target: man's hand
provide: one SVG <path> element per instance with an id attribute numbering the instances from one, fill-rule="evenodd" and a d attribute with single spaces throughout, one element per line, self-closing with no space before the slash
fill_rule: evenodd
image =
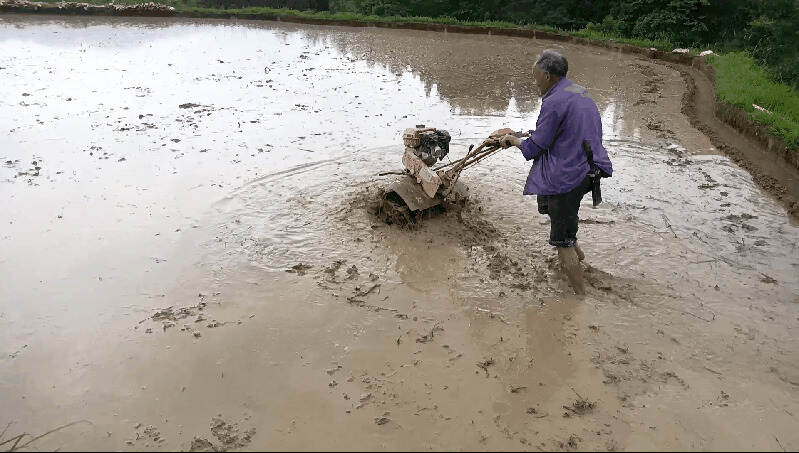
<path id="1" fill-rule="evenodd" d="M 510 148 L 508 147 L 514 146 L 519 147 L 521 144 L 521 139 L 513 135 L 507 134 L 499 139 L 499 144 L 505 149 Z"/>
<path id="2" fill-rule="evenodd" d="M 516 132 L 509 128 L 505 128 L 494 131 L 490 135 L 490 137 L 495 138 L 499 138 L 509 134 L 514 134 L 512 133 Z"/>

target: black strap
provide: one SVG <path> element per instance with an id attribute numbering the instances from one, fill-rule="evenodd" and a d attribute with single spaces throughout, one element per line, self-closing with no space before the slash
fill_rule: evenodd
<path id="1" fill-rule="evenodd" d="M 604 172 L 599 168 L 596 165 L 593 158 L 593 152 L 590 144 L 588 140 L 585 140 L 581 143 L 589 165 L 589 171 L 587 176 L 590 181 L 590 190 L 592 193 L 592 198 L 593 206 L 595 207 L 602 203 L 601 189 L 600 182 Z"/>
<path id="2" fill-rule="evenodd" d="M 589 166 L 589 176 L 603 178 L 611 176 L 608 174 L 601 168 L 596 165 L 593 159 L 593 152 L 589 140 L 584 140 L 582 144 Z"/>
<path id="3" fill-rule="evenodd" d="M 581 143 L 588 162 L 591 173 L 595 173 L 597 168 L 594 162 L 593 157 L 593 152 L 589 140 L 585 140 Z"/>

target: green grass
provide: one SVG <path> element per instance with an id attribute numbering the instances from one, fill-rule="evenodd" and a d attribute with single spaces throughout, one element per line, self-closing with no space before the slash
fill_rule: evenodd
<path id="1" fill-rule="evenodd" d="M 799 92 L 787 85 L 775 82 L 769 73 L 750 56 L 742 51 L 710 58 L 716 73 L 717 95 L 722 102 L 736 106 L 746 111 L 756 122 L 766 125 L 771 133 L 784 139 L 789 148 L 795 150 L 799 149 Z M 753 103 L 774 113 L 770 114 L 755 109 Z"/>
<path id="2" fill-rule="evenodd" d="M 231 9 L 225 9 L 201 7 L 194 4 L 190 4 L 183 0 L 166 2 L 178 10 L 199 13 L 232 15 L 236 14 L 255 15 L 268 15 L 291 16 L 301 18 L 313 19 L 344 20 L 370 22 L 409 23 L 426 23 L 472 27 L 487 27 L 507 29 L 525 29 L 566 33 L 556 28 L 532 24 L 524 25 L 501 21 L 463 21 L 448 17 L 393 16 L 385 16 L 367 15 L 349 12 L 305 11 L 264 7 L 254 7 Z M 101 0 L 94 0 L 101 4 Z"/>
<path id="3" fill-rule="evenodd" d="M 609 33 L 590 29 L 591 28 L 585 28 L 581 30 L 570 32 L 568 34 L 575 36 L 602 41 L 612 41 L 642 47 L 651 48 L 655 48 L 666 51 L 670 51 L 678 47 L 667 40 L 657 40 L 633 38 L 626 38 Z"/>

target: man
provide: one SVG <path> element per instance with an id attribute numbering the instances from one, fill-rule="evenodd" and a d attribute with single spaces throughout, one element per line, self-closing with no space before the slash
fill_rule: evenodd
<path id="1" fill-rule="evenodd" d="M 520 148 L 523 155 L 527 160 L 534 160 L 523 193 L 527 195 L 538 195 L 539 212 L 549 214 L 551 226 L 549 243 L 557 248 L 560 263 L 569 280 L 572 287 L 577 294 L 584 294 L 582 270 L 579 262 L 585 258 L 577 244 L 578 212 L 582 197 L 592 189 L 592 176 L 598 173 L 609 177 L 612 173 L 612 165 L 602 142 L 602 128 L 599 110 L 586 89 L 567 79 L 568 63 L 564 56 L 554 50 L 544 50 L 533 67 L 533 76 L 542 96 L 542 103 L 535 130 L 530 132 L 530 137 L 523 141 L 511 134 L 511 129 L 500 129 L 491 135 L 503 135 L 500 142 L 504 148 L 515 146 Z"/>

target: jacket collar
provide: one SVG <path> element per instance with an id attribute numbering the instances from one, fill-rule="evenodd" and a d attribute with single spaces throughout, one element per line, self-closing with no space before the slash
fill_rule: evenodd
<path id="1" fill-rule="evenodd" d="M 563 77 L 543 96 L 542 100 L 545 100 L 556 92 L 561 90 L 566 87 L 573 83 L 565 77 Z"/>

